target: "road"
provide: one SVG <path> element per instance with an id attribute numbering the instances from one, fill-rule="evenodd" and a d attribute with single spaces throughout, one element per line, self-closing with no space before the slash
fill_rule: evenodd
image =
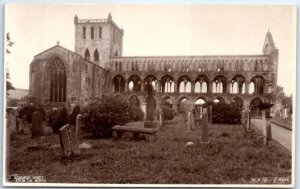
<path id="1" fill-rule="evenodd" d="M 271 125 L 272 131 L 272 138 L 279 142 L 281 144 L 285 147 L 290 151 L 292 150 L 292 130 L 289 130 L 272 123 Z M 256 127 L 262 131 L 262 120 L 260 119 L 251 119 L 251 123 L 256 126 Z"/>

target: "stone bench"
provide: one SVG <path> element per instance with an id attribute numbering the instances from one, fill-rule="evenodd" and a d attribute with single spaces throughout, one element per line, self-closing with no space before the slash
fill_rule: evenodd
<path id="1" fill-rule="evenodd" d="M 153 128 L 141 128 L 126 126 L 117 126 L 119 125 L 112 127 L 113 133 L 113 138 L 116 139 L 132 139 L 137 140 L 143 138 L 145 138 L 146 141 L 150 141 L 154 142 L 156 139 L 156 135 L 157 129 Z"/>

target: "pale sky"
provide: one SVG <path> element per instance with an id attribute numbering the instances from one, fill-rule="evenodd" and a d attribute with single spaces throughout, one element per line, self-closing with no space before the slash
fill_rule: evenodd
<path id="1" fill-rule="evenodd" d="M 272 33 L 275 45 L 279 50 L 278 85 L 283 86 L 286 94 L 294 93 L 296 87 L 295 83 L 296 67 L 296 7 L 288 6 L 207 6 L 194 4 L 190 5 L 133 5 L 117 4 L 111 5 L 105 4 L 62 4 L 58 5 L 28 4 L 10 4 L 5 7 L 5 33 L 9 32 L 12 39 L 16 44 L 11 50 L 12 54 L 7 55 L 4 61 L 8 63 L 13 85 L 18 88 L 29 89 L 29 65 L 35 55 L 56 45 L 56 41 L 60 40 L 60 45 L 73 51 L 75 46 L 74 15 L 78 15 L 79 19 L 93 19 L 106 18 L 110 12 L 114 21 L 124 29 L 123 50 L 123 56 L 150 56 L 173 55 L 234 55 L 261 54 L 266 33 L 269 29 Z"/>

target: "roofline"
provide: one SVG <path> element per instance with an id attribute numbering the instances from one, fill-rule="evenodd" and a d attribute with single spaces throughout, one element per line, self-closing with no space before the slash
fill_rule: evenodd
<path id="1" fill-rule="evenodd" d="M 163 58 L 244 58 L 261 57 L 269 57 L 269 55 L 264 55 L 261 54 L 257 55 L 194 55 L 188 56 L 190 55 L 184 56 L 129 56 L 115 57 L 111 57 L 112 60 L 123 59 L 133 59 L 148 58 L 152 58 L 156 59 Z"/>
<path id="2" fill-rule="evenodd" d="M 86 62 L 94 65 L 99 67 L 104 70 L 104 68 L 99 65 L 95 64 L 95 63 L 90 61 L 86 59 L 81 55 L 68 49 L 64 47 L 59 45 L 56 45 L 52 47 L 43 51 L 40 53 L 34 56 L 34 59 L 40 59 L 36 56 L 42 55 L 41 54 L 46 52 L 56 47 L 59 47 L 64 49 L 70 52 L 75 54 L 81 58 Z M 44 59 L 48 59 L 46 58 L 41 58 Z M 32 63 L 34 61 L 33 59 Z"/>

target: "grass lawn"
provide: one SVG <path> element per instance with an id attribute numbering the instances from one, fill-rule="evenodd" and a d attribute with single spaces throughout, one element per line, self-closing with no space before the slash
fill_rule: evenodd
<path id="1" fill-rule="evenodd" d="M 272 120 L 272 122 L 278 125 L 286 128 L 290 130 L 292 130 L 292 118 L 290 117 L 286 118 L 278 117 L 273 117 Z"/>
<path id="2" fill-rule="evenodd" d="M 250 133 L 246 133 L 241 125 L 209 125 L 210 144 L 206 145 L 199 143 L 201 134 L 201 130 L 197 127 L 193 132 L 187 134 L 185 129 L 178 117 L 173 122 L 166 125 L 163 130 L 158 132 L 156 142 L 134 141 L 114 141 L 110 139 L 86 139 L 82 137 L 80 143 L 85 142 L 90 143 L 93 147 L 92 149 L 82 150 L 80 155 L 76 157 L 74 162 L 66 162 L 62 163 L 60 160 L 60 149 L 48 150 L 28 151 L 27 147 L 34 142 L 29 135 L 20 135 L 11 137 L 11 143 L 9 169 L 9 174 L 15 174 L 35 176 L 44 176 L 47 182 L 52 183 L 102 183 L 107 184 L 112 183 L 149 184 L 253 184 L 261 183 L 264 184 L 291 184 L 291 154 L 283 147 L 274 141 L 267 147 L 263 145 L 260 140 L 257 140 L 258 135 L 254 132 Z M 59 135 L 46 136 L 45 141 L 52 144 L 59 144 Z M 196 145 L 190 147 L 186 147 L 186 143 L 190 141 Z"/>

